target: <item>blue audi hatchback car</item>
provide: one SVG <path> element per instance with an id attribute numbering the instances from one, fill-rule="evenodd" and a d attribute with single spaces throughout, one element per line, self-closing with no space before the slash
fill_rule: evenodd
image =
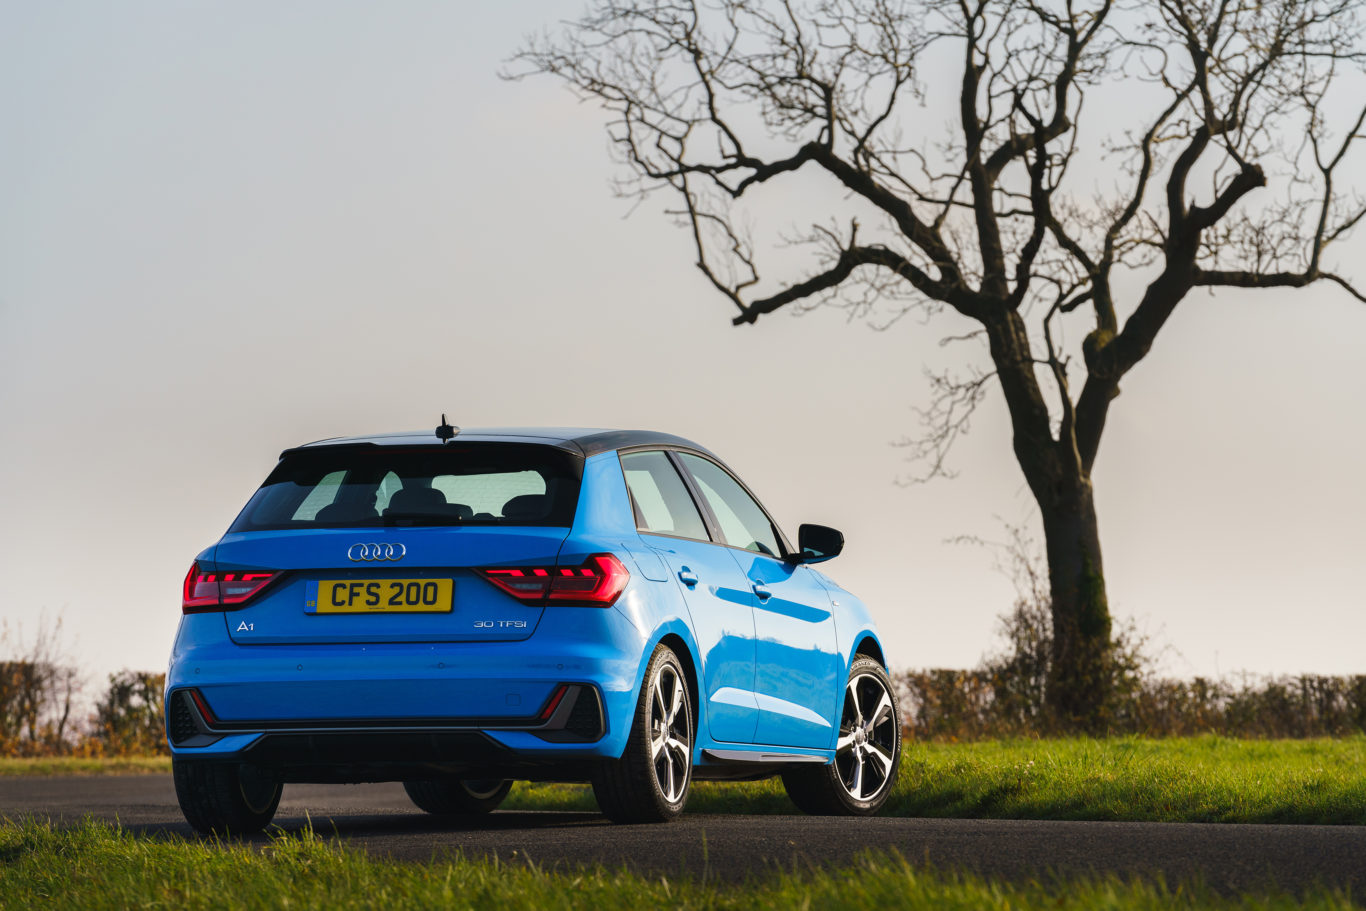
<path id="1" fill-rule="evenodd" d="M 839 554 L 844 538 L 831 527 L 802 525 L 795 549 L 752 493 L 715 455 L 683 438 L 655 432 L 545 429 L 458 430 L 444 420 L 435 432 L 332 439 L 288 449 L 221 540 L 196 557 L 183 583 L 183 615 L 170 660 L 165 703 L 177 794 L 186 819 L 200 831 L 254 832 L 271 822 L 285 782 L 401 781 L 417 807 L 434 814 L 476 814 L 495 809 L 516 780 L 590 781 L 603 813 L 619 822 L 666 821 L 683 811 L 691 780 L 781 777 L 795 805 L 812 814 L 871 814 L 883 804 L 896 780 L 901 738 L 900 712 L 875 626 L 862 603 L 811 566 Z"/>

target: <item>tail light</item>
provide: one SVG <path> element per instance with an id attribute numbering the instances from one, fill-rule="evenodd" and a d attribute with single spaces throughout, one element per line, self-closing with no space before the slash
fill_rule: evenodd
<path id="1" fill-rule="evenodd" d="M 274 572 L 202 572 L 195 561 L 185 577 L 183 588 L 182 610 L 185 614 L 235 609 L 257 594 L 281 573 Z"/>
<path id="2" fill-rule="evenodd" d="M 614 603 L 629 581 L 630 573 L 614 554 L 604 553 L 591 555 L 581 565 L 570 567 L 495 567 L 476 570 L 483 577 L 505 592 L 523 601 L 530 602 L 546 601 L 566 605 L 607 607 Z"/>

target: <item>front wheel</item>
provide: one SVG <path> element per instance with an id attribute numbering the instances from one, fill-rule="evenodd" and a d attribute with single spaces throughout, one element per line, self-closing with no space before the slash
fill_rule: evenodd
<path id="1" fill-rule="evenodd" d="M 612 821 L 620 823 L 669 821 L 680 815 L 687 800 L 690 785 L 694 731 L 692 709 L 686 677 L 679 659 L 667 646 L 659 645 L 648 665 L 626 749 L 621 759 L 605 763 L 594 777 L 592 784 L 599 807 Z"/>
<path id="2" fill-rule="evenodd" d="M 489 813 L 500 805 L 510 792 L 512 781 L 495 779 L 445 779 L 433 780 L 404 781 L 404 788 L 409 797 L 417 807 L 430 814 L 437 815 L 475 815 Z"/>
<path id="3" fill-rule="evenodd" d="M 204 833 L 247 835 L 260 832 L 269 824 L 276 812 L 282 793 L 282 784 L 253 765 L 231 763 L 189 762 L 173 759 L 172 768 L 177 797 L 184 816 L 193 828 Z"/>
<path id="4" fill-rule="evenodd" d="M 901 723 L 898 700 L 889 676 L 877 661 L 860 654 L 852 663 L 845 691 L 835 758 L 829 765 L 796 767 L 783 774 L 784 788 L 798 808 L 811 815 L 872 815 L 878 811 L 890 795 L 898 773 L 901 743 Z"/>

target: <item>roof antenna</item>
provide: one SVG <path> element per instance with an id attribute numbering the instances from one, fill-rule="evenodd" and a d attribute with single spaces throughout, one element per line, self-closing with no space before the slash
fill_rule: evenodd
<path id="1" fill-rule="evenodd" d="M 446 415 L 443 413 L 441 417 L 441 424 L 436 428 L 435 434 L 439 440 L 448 441 L 458 433 L 460 428 L 452 425 L 448 423 Z"/>

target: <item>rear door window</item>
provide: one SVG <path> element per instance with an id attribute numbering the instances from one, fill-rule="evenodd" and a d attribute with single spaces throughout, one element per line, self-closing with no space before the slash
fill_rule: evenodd
<path id="1" fill-rule="evenodd" d="M 708 541 L 706 527 L 683 481 L 663 451 L 626 453 L 620 457 L 623 470 L 636 514 L 636 523 L 640 530 L 658 534 Z"/>
<path id="2" fill-rule="evenodd" d="M 577 504 L 583 459 L 554 447 L 522 444 L 472 443 L 424 447 L 341 446 L 294 450 L 286 454 L 234 523 L 230 532 L 325 527 L 365 527 L 473 524 L 570 527 Z"/>

